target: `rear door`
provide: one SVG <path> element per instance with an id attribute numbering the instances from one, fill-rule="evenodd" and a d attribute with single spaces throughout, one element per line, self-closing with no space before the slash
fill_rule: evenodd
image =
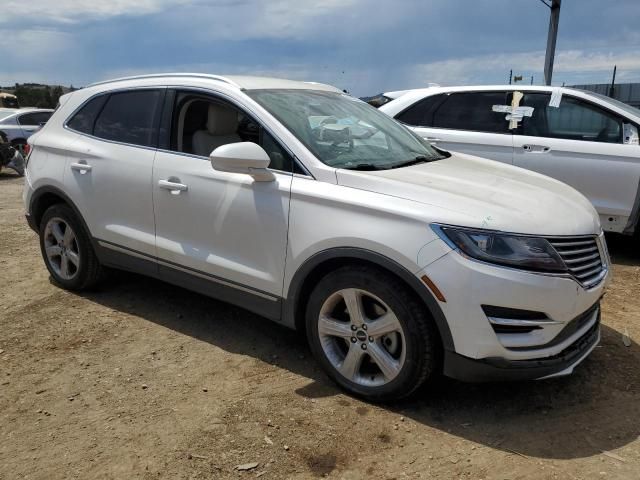
<path id="1" fill-rule="evenodd" d="M 132 254 L 155 257 L 155 231 L 151 182 L 154 157 L 156 152 L 160 111 L 165 89 L 150 88 L 146 89 L 127 90 L 99 95 L 90 100 L 67 122 L 66 127 L 78 133 L 77 140 L 68 146 L 68 158 L 64 178 L 65 190 L 80 210 L 93 236 L 105 247 Z"/>
<path id="2" fill-rule="evenodd" d="M 450 150 L 479 156 L 506 163 L 512 163 L 513 157 L 512 135 L 508 128 L 508 123 L 505 119 L 505 113 L 493 112 L 492 105 L 507 105 L 509 94 L 505 91 L 483 91 L 481 92 L 457 92 L 427 97 L 399 114 L 394 118 L 412 127 L 414 131 L 427 140 L 446 150 Z"/>
<path id="3" fill-rule="evenodd" d="M 550 94 L 545 92 L 530 92 L 525 94 L 521 105 L 534 107 L 532 118 L 525 117 L 514 138 L 514 164 L 553 177 L 572 186 L 585 195 L 594 205 L 599 214 L 605 230 L 622 231 L 626 226 L 635 201 L 640 180 L 640 146 L 623 143 L 623 124 L 625 120 L 620 116 L 584 99 L 567 95 L 562 95 L 559 107 L 549 106 Z"/>

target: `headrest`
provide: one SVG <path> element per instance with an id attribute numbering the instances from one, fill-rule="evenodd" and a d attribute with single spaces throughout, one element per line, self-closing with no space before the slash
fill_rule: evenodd
<path id="1" fill-rule="evenodd" d="M 217 104 L 210 104 L 208 111 L 207 130 L 212 135 L 228 135 L 236 133 L 238 126 L 238 114 L 234 109 Z"/>

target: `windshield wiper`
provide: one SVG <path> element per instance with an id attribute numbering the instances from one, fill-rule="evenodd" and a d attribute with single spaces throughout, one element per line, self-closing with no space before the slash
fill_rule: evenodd
<path id="1" fill-rule="evenodd" d="M 371 171 L 376 170 L 380 170 L 382 169 L 378 166 L 374 164 L 368 163 L 358 163 L 360 164 L 340 167 L 342 168 L 350 170 Z"/>
<path id="2" fill-rule="evenodd" d="M 390 166 L 389 168 L 393 169 L 398 168 L 404 167 L 421 163 L 424 163 L 429 162 L 435 160 L 422 155 L 419 155 L 410 160 L 403 162 L 397 163 Z"/>

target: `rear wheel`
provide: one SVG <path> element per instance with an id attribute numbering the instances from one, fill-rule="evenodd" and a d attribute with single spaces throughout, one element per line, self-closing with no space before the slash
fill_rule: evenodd
<path id="1" fill-rule="evenodd" d="M 408 396 L 425 382 L 439 373 L 440 350 L 438 334 L 425 308 L 398 279 L 382 271 L 368 267 L 344 267 L 329 274 L 320 281 L 312 293 L 309 301 L 306 320 L 307 334 L 312 351 L 329 376 L 344 388 L 355 394 L 374 401 L 388 401 Z"/>
<path id="2" fill-rule="evenodd" d="M 42 255 L 46 266 L 55 282 L 63 288 L 71 290 L 81 290 L 89 288 L 98 282 L 101 272 L 101 267 L 92 246 L 88 235 L 71 208 L 63 204 L 57 204 L 48 208 L 43 215 L 40 225 L 40 243 Z"/>

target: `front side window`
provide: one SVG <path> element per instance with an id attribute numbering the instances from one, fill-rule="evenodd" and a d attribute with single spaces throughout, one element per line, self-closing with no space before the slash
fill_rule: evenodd
<path id="1" fill-rule="evenodd" d="M 205 95 L 188 92 L 178 92 L 175 98 L 173 114 L 171 121 L 169 150 L 204 157 L 209 157 L 212 151 L 223 145 L 239 142 L 253 142 L 263 147 L 271 160 L 269 168 L 280 171 L 289 172 L 293 171 L 293 158 L 281 146 L 268 131 L 249 115 L 231 104 L 220 99 Z"/>
<path id="2" fill-rule="evenodd" d="M 611 143 L 622 143 L 622 123 L 620 118 L 587 102 L 565 95 L 561 98 L 560 107 L 549 107 L 550 93 L 526 93 L 521 105 L 534 107 L 533 116 L 524 118 L 522 124 L 522 134 L 531 136 Z"/>
<path id="3" fill-rule="evenodd" d="M 110 95 L 96 120 L 94 128 L 93 135 L 103 139 L 141 146 L 155 146 L 157 133 L 156 123 L 158 119 L 161 90 L 139 90 L 114 93 Z"/>
<path id="4" fill-rule="evenodd" d="M 507 92 L 466 92 L 464 93 L 452 93 L 436 110 L 433 115 L 433 127 L 493 133 L 509 133 L 508 124 L 503 113 L 493 111 L 493 105 L 507 105 Z"/>
<path id="5" fill-rule="evenodd" d="M 248 91 L 247 94 L 274 116 L 322 162 L 332 167 L 352 169 L 373 170 L 392 168 L 419 161 L 429 161 L 442 159 L 446 156 L 386 115 L 368 104 L 345 94 L 311 90 L 266 89 Z"/>

